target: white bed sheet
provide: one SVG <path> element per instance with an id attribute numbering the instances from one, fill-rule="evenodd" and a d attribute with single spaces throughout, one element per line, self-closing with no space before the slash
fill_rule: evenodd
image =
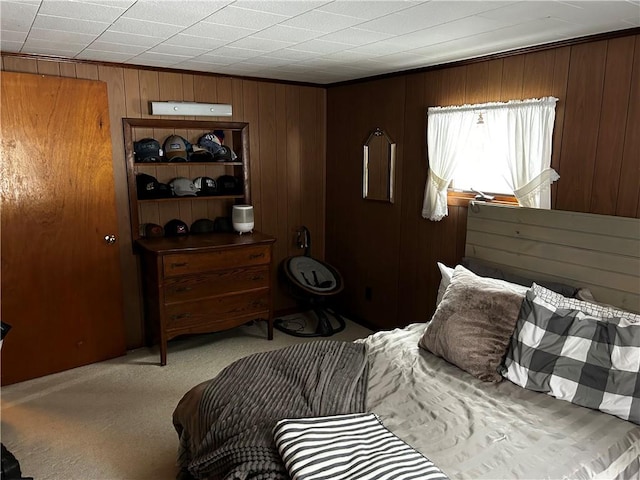
<path id="1" fill-rule="evenodd" d="M 367 345 L 370 365 L 367 410 L 378 414 L 386 427 L 427 456 L 452 479 L 640 479 L 640 426 L 609 415 L 519 387 L 506 380 L 498 384 L 485 383 L 417 346 L 426 324 L 420 323 L 401 329 L 376 333 L 360 341 Z"/>

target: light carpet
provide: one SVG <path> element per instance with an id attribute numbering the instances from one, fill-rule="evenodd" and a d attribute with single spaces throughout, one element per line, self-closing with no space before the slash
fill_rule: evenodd
<path id="1" fill-rule="evenodd" d="M 22 474 L 40 480 L 175 480 L 178 438 L 172 424 L 172 413 L 179 400 L 193 386 L 213 377 L 232 361 L 256 352 L 268 351 L 301 342 L 319 340 L 323 337 L 302 338 L 291 336 L 275 330 L 273 341 L 266 340 L 266 322 L 259 322 L 223 332 L 180 338 L 170 341 L 166 367 L 159 366 L 159 349 L 142 348 L 130 351 L 125 356 L 1 388 L 1 441 L 20 461 Z M 372 331 L 348 320 L 345 330 L 326 339 L 351 341 L 369 335 Z"/>

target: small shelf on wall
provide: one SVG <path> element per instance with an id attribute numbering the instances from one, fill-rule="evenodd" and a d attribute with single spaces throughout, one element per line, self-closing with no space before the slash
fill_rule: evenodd
<path id="1" fill-rule="evenodd" d="M 150 204 L 158 202 L 173 202 L 196 201 L 225 200 L 244 199 L 244 195 L 212 195 L 208 196 L 193 196 L 173 197 L 153 199 L 137 199 L 138 203 L 150 203 Z"/>
<path id="2" fill-rule="evenodd" d="M 196 220 L 204 218 L 230 217 L 233 204 L 251 204 L 249 137 L 249 124 L 244 122 L 234 122 L 207 120 L 192 120 L 149 118 L 123 118 L 123 129 L 129 200 L 132 242 L 142 238 L 144 224 L 151 223 L 163 226 L 170 220 L 176 218 L 183 221 L 189 226 Z M 134 149 L 134 142 L 146 138 L 154 138 L 162 145 L 169 135 L 179 135 L 195 146 L 201 136 L 215 130 L 222 130 L 225 134 L 224 144 L 230 147 L 237 155 L 237 161 L 213 162 L 135 162 Z M 203 196 L 177 196 L 168 198 L 148 199 L 139 199 L 136 184 L 136 176 L 139 172 L 154 176 L 161 183 L 168 183 L 175 177 L 185 177 L 193 180 L 198 177 L 206 176 L 216 179 L 223 175 L 230 175 L 239 179 L 242 185 L 242 193 L 231 195 L 227 194 Z"/>

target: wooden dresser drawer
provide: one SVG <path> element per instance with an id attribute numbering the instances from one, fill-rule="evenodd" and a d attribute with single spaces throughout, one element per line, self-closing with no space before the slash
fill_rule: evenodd
<path id="1" fill-rule="evenodd" d="M 267 245 L 258 245 L 242 248 L 235 248 L 204 253 L 186 253 L 166 255 L 163 258 L 164 277 L 172 277 L 180 275 L 208 272 L 242 266 L 247 266 L 269 264 L 271 260 L 271 248 Z"/>
<path id="2" fill-rule="evenodd" d="M 166 365 L 168 341 L 181 335 L 217 332 L 241 326 L 252 320 L 263 320 L 267 322 L 267 339 L 273 339 L 272 296 L 273 265 L 272 256 L 273 237 L 255 231 L 247 235 L 222 233 L 143 239 L 136 241 L 136 248 L 140 250 L 143 279 L 145 315 L 145 338 L 148 344 L 156 342 L 160 344 L 160 365 Z"/>
<path id="3" fill-rule="evenodd" d="M 168 278 L 165 282 L 164 289 L 164 298 L 165 304 L 200 299 L 228 293 L 269 287 L 270 273 L 269 266 L 258 266 L 256 267 L 242 267 L 206 273 Z"/>
<path id="4" fill-rule="evenodd" d="M 214 326 L 217 319 L 223 321 L 228 318 L 241 317 L 264 311 L 269 311 L 270 307 L 269 288 L 261 290 L 217 297 L 190 302 L 172 304 L 166 306 L 167 329 L 179 329 L 194 325 L 206 323 Z"/>

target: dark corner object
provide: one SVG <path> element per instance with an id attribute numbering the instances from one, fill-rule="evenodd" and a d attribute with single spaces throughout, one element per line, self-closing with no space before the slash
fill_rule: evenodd
<path id="1" fill-rule="evenodd" d="M 289 294 L 313 312 L 317 321 L 316 329 L 312 332 L 304 332 L 288 327 L 284 320 L 280 318 L 274 320 L 274 327 L 287 334 L 300 337 L 315 337 L 322 336 L 327 337 L 344 330 L 346 324 L 343 318 L 336 312 L 327 308 L 326 304 L 329 299 L 343 290 L 343 279 L 339 272 L 331 265 L 311 257 L 310 252 L 311 239 L 308 227 L 302 226 L 298 233 L 298 246 L 304 249 L 304 255 L 294 256 L 289 257 L 282 261 L 279 268 L 281 280 L 288 289 Z M 333 316 L 339 325 L 335 328 L 331 322 L 329 316 Z"/>
<path id="2" fill-rule="evenodd" d="M 0 444 L 1 450 L 1 473 L 0 477 L 4 480 L 33 480 L 33 477 L 22 477 L 22 474 L 19 462 L 11 452 L 2 444 Z M 4 322 L 0 322 L 0 348 L 5 337 L 11 328 L 11 325 Z"/>

